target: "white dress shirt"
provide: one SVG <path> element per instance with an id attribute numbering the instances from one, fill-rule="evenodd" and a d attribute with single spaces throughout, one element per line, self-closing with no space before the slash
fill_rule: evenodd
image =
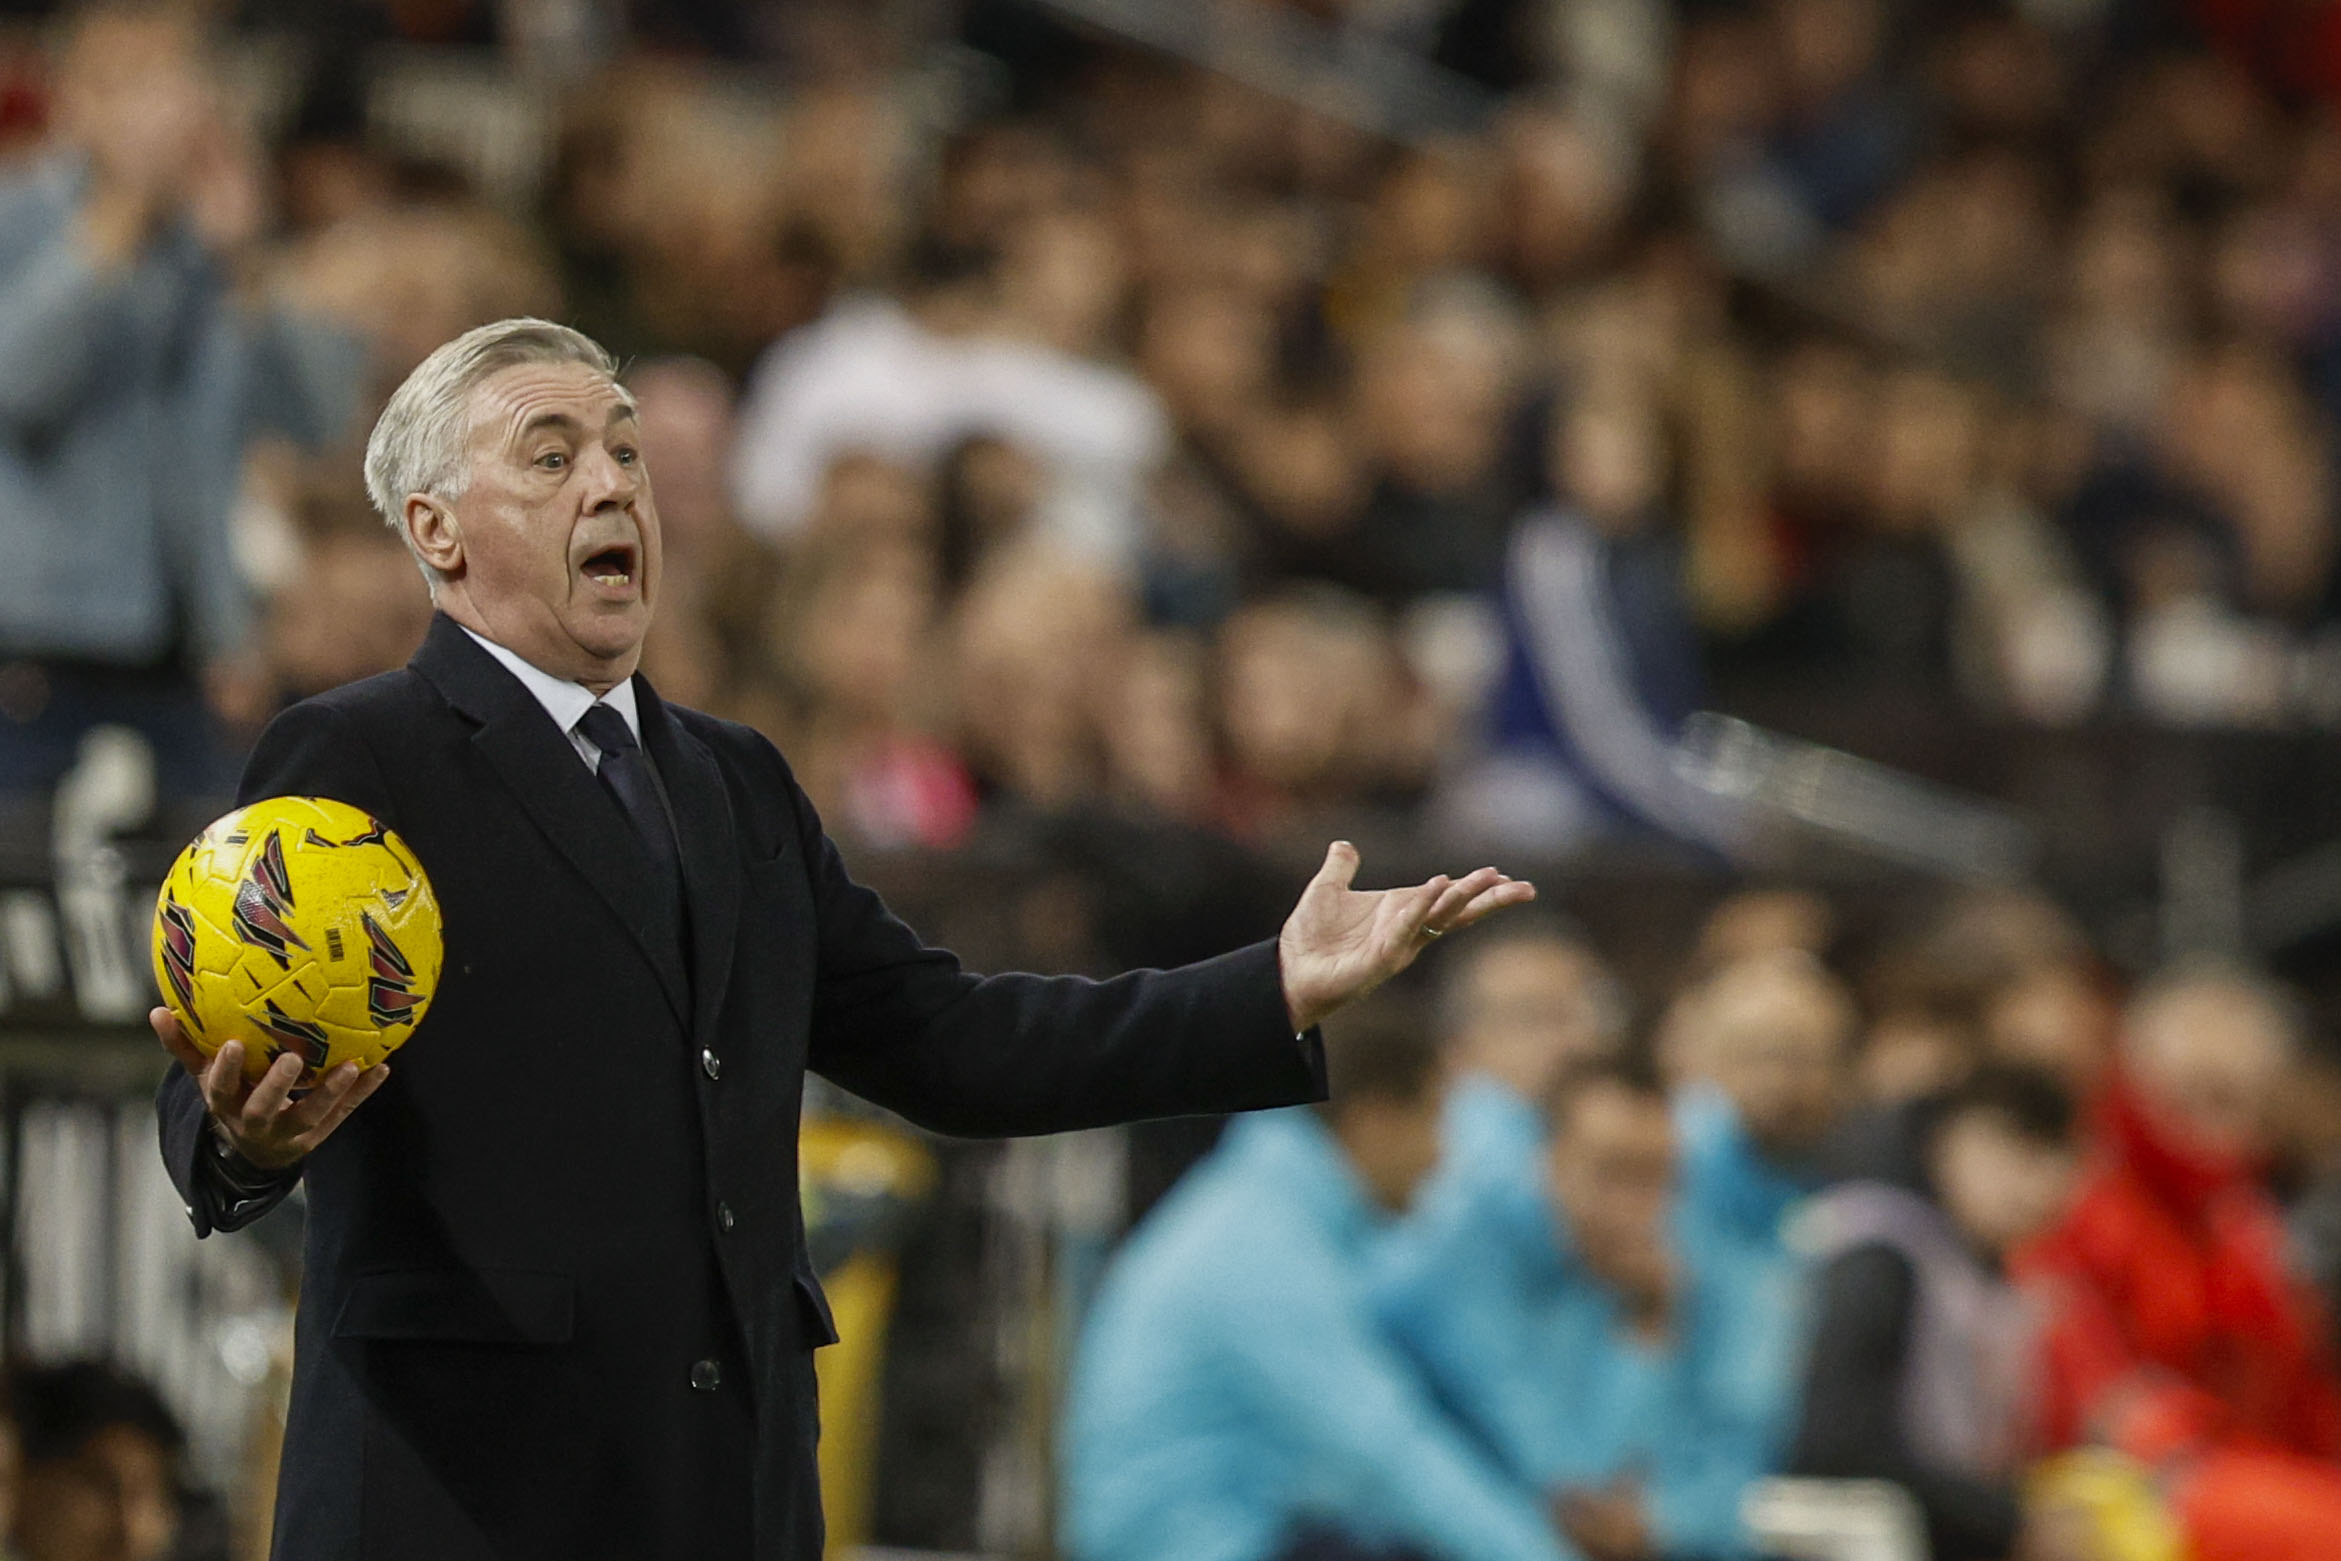
<path id="1" fill-rule="evenodd" d="M 642 739 L 635 694 L 630 678 L 617 683 L 607 694 L 598 697 L 583 685 L 548 674 L 510 650 L 463 626 L 465 633 L 514 674 L 551 717 L 590 769 L 597 774 L 602 751 L 578 730 L 578 724 L 596 702 L 605 704 L 618 712 L 639 744 Z"/>

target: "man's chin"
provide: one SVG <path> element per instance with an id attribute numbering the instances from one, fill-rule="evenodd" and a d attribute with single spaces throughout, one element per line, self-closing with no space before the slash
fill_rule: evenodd
<path id="1" fill-rule="evenodd" d="M 584 654 L 599 663 L 620 671 L 621 676 L 630 673 L 639 657 L 650 619 L 647 605 L 637 603 L 615 604 L 609 609 L 587 613 L 570 625 L 571 637 Z"/>

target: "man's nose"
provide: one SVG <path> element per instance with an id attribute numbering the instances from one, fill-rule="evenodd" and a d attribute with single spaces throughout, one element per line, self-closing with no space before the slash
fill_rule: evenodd
<path id="1" fill-rule="evenodd" d="M 585 496 L 588 508 L 596 510 L 612 505 L 622 505 L 632 500 L 640 487 L 640 464 L 638 460 L 631 463 L 622 462 L 606 447 L 592 446 L 580 462 L 588 485 Z"/>

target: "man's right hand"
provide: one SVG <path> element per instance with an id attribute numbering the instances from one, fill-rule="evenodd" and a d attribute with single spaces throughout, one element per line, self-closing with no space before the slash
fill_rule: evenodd
<path id="1" fill-rule="evenodd" d="M 307 1156 L 389 1077 L 387 1062 L 362 1071 L 351 1063 L 340 1064 L 297 1098 L 293 1093 L 302 1076 L 299 1060 L 288 1054 L 277 1057 L 257 1081 L 245 1077 L 243 1043 L 231 1039 L 209 1057 L 191 1042 L 168 1007 L 156 1007 L 148 1017 L 160 1041 L 196 1081 L 217 1132 L 246 1161 L 265 1170 L 287 1169 Z"/>

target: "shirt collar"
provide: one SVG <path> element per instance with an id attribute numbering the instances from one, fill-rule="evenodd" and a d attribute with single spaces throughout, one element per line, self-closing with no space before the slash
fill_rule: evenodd
<path id="1" fill-rule="evenodd" d="M 460 624 L 465 633 L 512 673 L 541 705 L 564 734 L 570 733 L 596 701 L 608 705 L 620 714 L 638 743 L 642 740 L 633 679 L 620 680 L 606 695 L 598 696 L 579 683 L 555 677 L 533 665 L 509 649 Z"/>

